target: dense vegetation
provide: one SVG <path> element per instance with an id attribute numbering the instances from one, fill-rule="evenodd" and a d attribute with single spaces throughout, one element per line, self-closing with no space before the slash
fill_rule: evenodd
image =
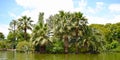
<path id="1" fill-rule="evenodd" d="M 17 49 L 17 51 L 27 52 L 28 51 L 34 51 L 42 53 L 99 53 L 105 51 L 120 51 L 120 23 L 110 24 L 112 23 L 104 24 L 90 24 L 89 26 L 87 19 L 83 14 L 84 13 L 78 12 L 72 12 L 74 13 L 69 12 L 59 11 L 59 13 L 54 15 L 52 15 L 47 19 L 46 20 L 46 24 L 44 21 L 44 13 L 39 13 L 39 16 L 38 21 L 36 24 L 32 24 L 33 20 L 31 20 L 31 18 L 26 16 L 22 16 L 22 17 L 16 20 L 12 20 L 10 24 L 9 30 L 9 34 L 8 35 L 6 40 L 5 38 L 1 31 L 0 34 L 0 50 L 5 49 Z M 30 31 L 33 33 L 28 33 L 28 31 Z"/>

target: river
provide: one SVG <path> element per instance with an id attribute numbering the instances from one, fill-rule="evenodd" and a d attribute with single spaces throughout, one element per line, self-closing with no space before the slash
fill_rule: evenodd
<path id="1" fill-rule="evenodd" d="M 120 60 L 120 53 L 108 53 L 94 54 L 46 54 L 32 53 L 23 53 L 15 52 L 11 51 L 13 52 L 7 51 L 0 51 L 0 60 Z"/>

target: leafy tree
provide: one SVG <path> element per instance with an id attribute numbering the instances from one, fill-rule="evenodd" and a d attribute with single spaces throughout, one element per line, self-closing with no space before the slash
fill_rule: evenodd
<path id="1" fill-rule="evenodd" d="M 104 27 L 104 25 L 98 24 L 93 24 L 89 26 L 91 29 L 90 34 L 91 44 L 90 42 L 91 46 L 90 44 L 90 50 L 88 51 L 95 53 L 96 52 L 100 52 L 104 50 L 105 50 L 106 41 L 105 36 L 106 36 L 108 32 Z"/>
<path id="2" fill-rule="evenodd" d="M 6 41 L 0 40 L 0 49 L 4 49 L 3 50 L 7 48 L 7 45 Z"/>
<path id="3" fill-rule="evenodd" d="M 76 12 L 72 14 L 72 21 L 71 19 L 72 25 L 72 31 L 76 34 L 74 35 L 76 42 L 75 40 L 76 53 L 80 52 L 79 51 L 79 43 L 81 39 L 82 41 L 81 37 L 83 37 L 86 33 L 87 30 L 86 29 L 87 24 L 86 26 L 87 23 L 87 20 L 83 15 L 81 12 Z"/>
<path id="4" fill-rule="evenodd" d="M 24 38 L 27 42 L 27 32 L 28 28 L 30 30 L 32 30 L 32 22 L 33 22 L 30 17 L 24 16 L 22 16 L 22 17 L 18 19 L 18 29 L 21 30 L 21 28 L 24 32 Z"/>
<path id="5" fill-rule="evenodd" d="M 1 31 L 0 33 L 0 40 L 4 40 L 5 37 L 3 33 Z"/>
<path id="6" fill-rule="evenodd" d="M 51 29 L 52 27 L 52 30 L 54 34 L 54 36 L 61 38 L 61 39 L 64 38 L 64 47 L 65 53 L 68 53 L 68 48 L 70 44 L 69 45 L 69 41 L 71 38 L 75 38 L 76 42 L 75 41 L 76 47 L 76 53 L 78 53 L 78 45 L 79 47 L 78 43 L 79 37 L 82 36 L 82 32 L 81 34 L 82 30 L 84 30 L 84 28 L 87 22 L 87 20 L 83 15 L 81 12 L 77 12 L 73 13 L 61 11 L 60 10 L 59 14 L 53 15 L 55 16 L 50 16 L 48 20 L 48 24 Z"/>
<path id="7" fill-rule="evenodd" d="M 12 32 L 9 32 L 7 36 L 7 40 L 10 40 L 8 41 L 13 42 L 14 38 L 14 36 Z"/>
<path id="8" fill-rule="evenodd" d="M 10 32 L 9 33 L 11 34 L 8 35 L 8 39 L 12 41 L 12 45 L 14 49 L 15 48 L 15 44 L 17 32 L 17 21 L 16 20 L 12 20 L 9 25 L 10 25 L 10 29 L 9 27 Z"/>
<path id="9" fill-rule="evenodd" d="M 91 32 L 92 34 L 90 35 L 90 39 L 89 43 L 90 41 L 89 50 L 90 52 L 95 53 L 103 51 L 105 48 L 106 42 L 104 38 L 104 35 L 98 30 L 94 28 L 93 27 Z"/>
<path id="10" fill-rule="evenodd" d="M 119 47 L 120 39 L 120 23 L 117 23 L 113 24 L 109 23 L 102 25 L 104 24 L 94 24 L 88 25 L 88 24 L 87 20 L 85 16 L 83 16 L 83 13 L 79 12 L 69 12 L 59 11 L 59 13 L 54 15 L 52 15 L 45 21 L 48 23 L 44 23 L 44 13 L 39 13 L 39 16 L 38 21 L 36 24 L 32 25 L 32 23 L 33 22 L 30 17 L 24 16 L 23 16 L 17 20 L 14 20 L 10 22 L 10 27 L 9 29 L 10 31 L 7 37 L 8 40 L 11 44 L 16 45 L 20 47 L 19 49 L 23 50 L 24 52 L 24 48 L 26 51 L 26 44 L 29 45 L 28 43 L 29 37 L 35 48 L 35 52 L 36 51 L 43 53 L 47 52 L 56 53 L 60 53 L 65 52 L 63 53 L 73 52 L 77 53 L 81 52 L 85 52 L 96 53 L 100 52 L 106 48 L 108 50 L 114 50 Z M 2 38 L 2 40 L 4 39 L 4 35 L 0 32 L 0 41 Z M 27 33 L 28 29 L 32 31 L 32 34 Z M 33 26 L 33 29 L 34 30 L 32 30 L 32 26 Z M 4 46 L 4 43 L 3 45 L 0 46 Z M 22 41 L 25 40 L 27 41 Z M 17 42 L 14 42 L 15 41 Z"/>
<path id="11" fill-rule="evenodd" d="M 68 37 L 70 30 L 69 32 L 69 28 L 68 24 L 69 26 L 68 21 L 69 21 L 68 18 L 69 20 L 68 15 L 70 15 L 70 13 L 67 13 L 63 11 L 59 11 L 59 12 L 60 13 L 53 16 L 49 16 L 51 17 L 47 20 L 52 23 L 48 23 L 49 27 L 53 28 L 52 29 L 51 31 L 53 31 L 54 36 L 55 36 L 61 39 L 61 41 L 63 37 L 64 41 L 64 49 L 65 51 L 63 52 L 68 53 L 68 48 L 69 44 L 68 41 Z"/>
<path id="12" fill-rule="evenodd" d="M 36 47 L 39 48 L 38 51 L 42 53 L 45 53 L 46 51 L 46 46 L 49 41 L 48 37 L 47 33 L 48 35 L 48 31 L 47 24 L 44 24 L 43 18 L 44 14 L 45 13 L 41 13 L 40 12 L 39 17 L 37 24 L 34 26 L 31 38 L 31 40 Z M 38 46 L 39 47 L 37 47 L 37 46 Z"/>

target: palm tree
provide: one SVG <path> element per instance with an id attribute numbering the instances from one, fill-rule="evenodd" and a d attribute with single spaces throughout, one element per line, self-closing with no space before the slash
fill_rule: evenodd
<path id="1" fill-rule="evenodd" d="M 15 48 L 16 35 L 17 31 L 16 32 L 17 28 L 17 21 L 16 20 L 12 20 L 10 23 L 10 29 L 9 27 L 10 32 L 12 32 L 14 36 L 14 40 L 12 40 L 13 44 L 13 48 Z"/>
<path id="2" fill-rule="evenodd" d="M 71 18 L 70 23 L 71 21 L 71 27 L 72 37 L 76 40 L 75 43 L 76 53 L 80 52 L 79 51 L 79 47 L 80 43 L 82 40 L 82 38 L 84 34 L 82 33 L 84 33 L 87 22 L 87 20 L 83 15 L 81 12 L 74 12 L 76 13 L 71 13 Z"/>
<path id="3" fill-rule="evenodd" d="M 17 25 L 17 21 L 16 20 L 12 20 L 10 23 L 10 27 L 9 30 L 14 33 L 15 36 L 15 32 Z"/>
<path id="4" fill-rule="evenodd" d="M 87 20 L 83 15 L 82 13 L 78 12 L 73 13 L 61 11 L 60 10 L 59 14 L 53 15 L 55 16 L 50 16 L 49 21 L 48 19 L 49 22 L 47 23 L 51 26 L 49 27 L 52 27 L 53 31 L 55 36 L 60 36 L 58 37 L 64 38 L 64 47 L 65 53 L 68 53 L 68 46 L 71 44 L 67 42 L 69 42 L 69 38 L 75 38 L 76 40 L 75 44 L 76 46 L 76 50 L 78 53 L 78 48 L 79 44 L 78 46 L 78 40 L 80 40 L 79 37 L 83 35 L 82 34 L 81 32 L 85 29 L 81 26 L 86 26 Z"/>
<path id="5" fill-rule="evenodd" d="M 49 42 L 48 35 L 48 28 L 46 23 L 45 25 L 43 19 L 44 13 L 40 13 L 39 16 L 39 18 L 37 23 L 34 27 L 32 35 L 31 40 L 35 46 L 40 46 L 36 48 L 40 48 L 38 49 L 41 53 L 45 53 L 46 51 L 46 49 L 45 49 L 48 42 Z"/>
<path id="6" fill-rule="evenodd" d="M 33 20 L 32 22 L 31 17 L 23 16 L 21 17 L 23 18 L 18 19 L 19 23 L 18 21 L 18 29 L 22 29 L 24 32 L 24 38 L 27 42 L 27 32 L 28 28 L 30 30 L 32 30 L 32 24 Z"/>
<path id="7" fill-rule="evenodd" d="M 59 11 L 59 14 L 58 14 L 53 17 L 55 17 L 54 24 L 54 28 L 55 26 L 54 31 L 54 35 L 57 36 L 58 36 L 64 39 L 64 52 L 67 53 L 68 53 L 69 43 L 69 39 L 70 35 L 69 37 L 70 33 L 70 28 L 69 23 L 70 25 L 69 20 L 70 18 L 69 17 L 70 13 L 69 12 L 67 13 L 63 11 Z M 57 17 L 56 18 L 56 16 L 57 16 Z"/>

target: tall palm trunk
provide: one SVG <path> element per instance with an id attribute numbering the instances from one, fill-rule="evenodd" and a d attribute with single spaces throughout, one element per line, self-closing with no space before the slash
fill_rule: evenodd
<path id="1" fill-rule="evenodd" d="M 15 33 L 15 23 L 14 26 L 14 36 L 13 45 L 13 49 L 15 49 L 15 42 L 16 38 Z"/>
<path id="2" fill-rule="evenodd" d="M 79 52 L 79 47 L 78 49 L 79 46 L 77 42 L 75 44 L 76 48 L 76 52 L 74 53 L 78 54 Z"/>
<path id="3" fill-rule="evenodd" d="M 68 51 L 68 43 L 69 45 L 68 40 L 68 36 L 66 34 L 64 37 L 64 51 L 67 55 Z"/>
<path id="4" fill-rule="evenodd" d="M 78 49 L 79 50 L 78 46 L 79 48 L 78 41 L 78 28 L 77 26 L 75 31 L 76 35 L 76 40 L 75 45 L 76 49 L 76 53 L 77 55 L 79 53 Z"/>
<path id="5" fill-rule="evenodd" d="M 46 51 L 46 46 L 44 45 L 42 45 L 38 48 L 40 48 L 40 53 L 45 53 Z"/>
<path id="6" fill-rule="evenodd" d="M 27 29 L 25 27 L 24 32 L 24 38 L 27 42 Z"/>

